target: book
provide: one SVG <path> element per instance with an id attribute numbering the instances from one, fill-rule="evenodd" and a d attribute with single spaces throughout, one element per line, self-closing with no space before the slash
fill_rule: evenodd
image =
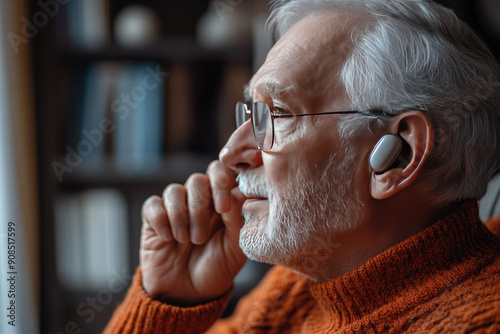
<path id="1" fill-rule="evenodd" d="M 60 195 L 56 201 L 56 248 L 57 274 L 62 284 L 69 289 L 79 290 L 98 289 L 106 287 L 116 273 L 130 272 L 128 261 L 128 237 L 127 204 L 123 196 L 118 191 L 111 189 L 92 189 L 80 193 Z"/>
<path id="2" fill-rule="evenodd" d="M 86 168 L 98 168 L 102 166 L 105 156 L 105 147 L 107 139 L 107 133 L 106 128 L 102 125 L 106 122 L 110 105 L 111 90 L 114 86 L 116 67 L 113 63 L 102 62 L 91 66 L 88 70 L 87 77 L 82 106 L 82 120 L 80 132 L 80 139 L 77 145 L 77 151 L 83 161 L 82 165 Z"/>
<path id="3" fill-rule="evenodd" d="M 113 135 L 113 144 L 112 153 L 117 169 L 123 172 L 129 171 L 133 161 L 132 153 L 131 149 L 132 145 L 133 113 L 137 105 L 132 99 L 131 94 L 134 84 L 134 68 L 129 65 L 125 65 L 120 68 L 117 78 L 114 95 L 111 105 L 111 111 L 115 128 Z"/>
<path id="4" fill-rule="evenodd" d="M 113 150 L 115 164 L 122 173 L 147 173 L 160 167 L 163 155 L 164 113 L 164 82 L 155 80 L 151 74 L 158 67 L 156 63 L 145 62 L 132 65 L 125 65 L 118 76 L 115 97 L 111 105 L 111 109 L 116 127 L 113 139 Z"/>
<path id="5" fill-rule="evenodd" d="M 81 48 L 97 48 L 102 46 L 110 40 L 109 6 L 108 1 L 96 0 L 73 0 L 68 4 L 67 13 L 68 35 L 72 45 Z"/>
<path id="6" fill-rule="evenodd" d="M 133 164 L 134 168 L 144 171 L 150 171 L 160 167 L 162 158 L 163 130 L 163 107 L 164 103 L 163 82 L 154 82 L 150 74 L 147 70 L 156 68 L 157 64 L 153 63 L 140 63 L 134 67 L 135 84 L 133 90 L 133 95 L 134 101 L 137 105 L 132 115 L 133 119 L 132 138 L 132 148 Z M 151 85 L 152 81 L 155 84 Z"/>
<path id="7" fill-rule="evenodd" d="M 67 287 L 73 289 L 81 288 L 85 286 L 85 282 L 84 262 L 81 255 L 84 250 L 83 247 L 82 233 L 83 229 L 81 219 L 80 205 L 78 197 L 70 194 L 61 194 L 55 201 L 55 227 L 57 274 L 61 282 Z"/>

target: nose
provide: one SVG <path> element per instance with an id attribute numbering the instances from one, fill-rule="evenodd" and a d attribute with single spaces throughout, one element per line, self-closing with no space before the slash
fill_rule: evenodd
<path id="1" fill-rule="evenodd" d="M 262 155 L 257 146 L 253 132 L 251 122 L 248 121 L 234 131 L 219 155 L 219 159 L 223 164 L 232 169 L 237 173 L 244 171 L 248 169 L 255 168 L 262 164 Z"/>

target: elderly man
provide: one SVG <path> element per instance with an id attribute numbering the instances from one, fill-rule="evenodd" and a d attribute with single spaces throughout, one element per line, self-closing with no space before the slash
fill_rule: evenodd
<path id="1" fill-rule="evenodd" d="M 348 332 L 371 333 L 497 333 L 500 329 L 500 241 L 478 218 L 477 199 L 484 194 L 489 179 L 500 167 L 500 68 L 482 42 L 450 11 L 434 3 L 421 1 L 296 0 L 275 2 L 269 24 L 279 39 L 246 90 L 247 103 L 238 103 L 235 113 L 239 126 L 205 174 L 193 174 L 184 185 L 168 185 L 161 198 L 154 195 L 144 203 L 141 245 L 141 263 L 130 291 L 106 329 L 108 333 L 341 333 Z M 241 300 L 232 318 L 218 320 L 231 294 L 233 279 L 248 258 L 276 265 L 250 295 Z"/>

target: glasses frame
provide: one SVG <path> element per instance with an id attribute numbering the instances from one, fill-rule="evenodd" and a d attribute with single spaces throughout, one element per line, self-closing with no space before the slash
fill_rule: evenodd
<path id="1" fill-rule="evenodd" d="M 252 124 L 252 128 L 257 145 L 258 149 L 265 152 L 269 151 L 273 148 L 275 135 L 274 126 L 274 119 L 279 118 L 291 118 L 307 116 L 334 115 L 332 114 L 359 114 L 368 112 L 366 111 L 342 111 L 322 112 L 318 113 L 298 114 L 277 115 L 272 112 L 268 105 L 264 102 L 257 101 L 252 103 L 252 108 L 250 109 L 246 103 L 241 102 L 237 102 L 235 107 L 236 127 L 239 128 L 249 120 L 251 120 Z M 271 122 L 272 135 L 271 142 L 269 149 L 263 149 L 259 140 L 257 136 L 257 130 L 255 124 L 257 123 L 254 119 L 256 114 L 252 111 L 259 105 L 263 105 L 269 114 L 270 114 Z M 241 117 L 242 113 L 241 114 L 237 108 L 242 107 L 245 113 L 251 117 Z M 379 111 L 376 112 L 380 113 Z"/>

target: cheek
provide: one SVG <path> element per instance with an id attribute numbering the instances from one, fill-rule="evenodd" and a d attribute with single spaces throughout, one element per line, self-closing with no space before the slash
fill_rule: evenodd
<path id="1" fill-rule="evenodd" d="M 314 176 L 324 172 L 332 156 L 338 156 L 344 154 L 342 145 L 341 144 L 337 133 L 332 126 L 331 122 L 315 122 L 310 124 L 301 131 L 301 136 L 298 141 L 300 142 L 300 149 L 298 153 L 298 160 L 303 166 L 304 171 L 309 175 Z M 330 127 L 326 125 L 330 123 Z"/>
<path id="2" fill-rule="evenodd" d="M 281 151 L 279 152 L 263 153 L 263 165 L 265 169 L 265 173 L 273 190 L 279 193 L 283 191 L 286 186 L 290 187 L 290 183 L 295 181 L 297 177 L 297 168 L 300 167 L 296 159 L 296 155 L 290 155 Z"/>
<path id="3" fill-rule="evenodd" d="M 326 168 L 330 158 L 334 154 L 341 148 L 338 144 L 339 140 L 335 140 L 332 135 L 328 134 L 327 130 L 308 127 L 297 127 L 297 129 L 287 142 L 268 153 L 263 153 L 263 163 L 267 177 L 272 187 L 278 192 L 286 186 L 289 189 L 292 182 L 296 182 L 298 175 L 306 179 L 318 177 Z"/>

